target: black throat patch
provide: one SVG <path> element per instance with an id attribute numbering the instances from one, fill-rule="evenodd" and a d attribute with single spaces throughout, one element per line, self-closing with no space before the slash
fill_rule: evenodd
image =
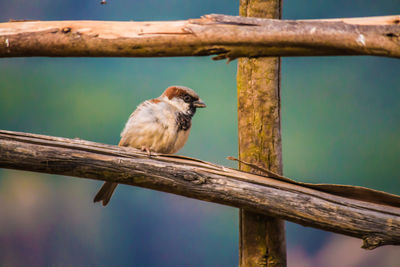
<path id="1" fill-rule="evenodd" d="M 183 131 L 187 131 L 191 126 L 191 121 L 193 114 L 189 113 L 190 114 L 184 114 L 186 113 L 179 112 L 176 119 L 178 126 L 178 131 L 183 130 Z"/>

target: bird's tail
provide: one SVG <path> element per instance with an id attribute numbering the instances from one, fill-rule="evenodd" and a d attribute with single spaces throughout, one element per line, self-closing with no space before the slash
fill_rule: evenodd
<path id="1" fill-rule="evenodd" d="M 102 201 L 103 206 L 106 206 L 110 200 L 114 191 L 118 184 L 119 183 L 105 182 L 101 188 L 96 195 L 93 201 L 96 202 Z"/>

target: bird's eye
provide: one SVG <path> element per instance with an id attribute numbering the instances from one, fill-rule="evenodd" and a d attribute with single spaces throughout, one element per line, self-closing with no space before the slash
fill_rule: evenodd
<path id="1" fill-rule="evenodd" d="M 191 101 L 191 97 L 189 95 L 185 95 L 187 96 L 184 96 L 183 100 L 186 102 L 190 102 Z"/>

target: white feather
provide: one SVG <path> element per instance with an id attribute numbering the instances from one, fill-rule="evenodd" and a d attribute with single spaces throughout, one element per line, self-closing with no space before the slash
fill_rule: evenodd
<path id="1" fill-rule="evenodd" d="M 152 151 L 160 153 L 171 154 L 175 153 L 185 145 L 189 135 L 190 129 L 186 131 L 178 130 L 178 126 L 176 120 L 176 114 L 186 109 L 179 101 L 172 101 L 167 98 L 162 97 L 162 98 L 155 99 L 159 101 L 146 101 L 139 105 L 135 111 L 131 115 L 126 124 L 124 129 L 121 134 L 121 140 L 120 145 L 125 146 L 129 146 L 141 149 L 143 147 L 149 148 Z"/>

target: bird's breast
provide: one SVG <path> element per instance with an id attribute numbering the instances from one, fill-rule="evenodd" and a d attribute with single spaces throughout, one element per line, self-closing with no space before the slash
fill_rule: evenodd
<path id="1" fill-rule="evenodd" d="M 173 147 L 173 151 L 169 153 L 175 153 L 179 151 L 185 144 L 189 136 L 190 130 L 190 128 L 186 130 L 179 130 L 177 131 L 175 143 Z"/>
<path id="2" fill-rule="evenodd" d="M 187 140 L 190 132 L 191 122 L 191 116 L 189 116 L 179 112 L 171 106 L 164 103 L 158 103 L 158 105 L 154 105 L 153 103 L 147 103 L 144 105 L 140 105 L 128 121 L 121 135 L 121 145 L 134 147 L 137 148 L 147 147 L 153 152 L 169 154 L 175 153 L 183 147 Z"/>

